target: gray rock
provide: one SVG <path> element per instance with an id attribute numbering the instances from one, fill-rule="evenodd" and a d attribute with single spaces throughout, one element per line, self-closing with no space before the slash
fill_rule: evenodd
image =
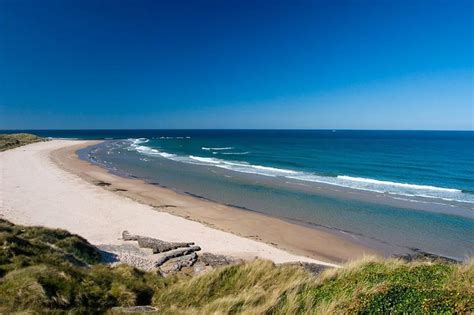
<path id="1" fill-rule="evenodd" d="M 144 248 L 148 248 L 153 250 L 153 253 L 160 253 L 168 251 L 182 247 L 189 247 L 195 244 L 192 242 L 168 242 L 153 238 L 130 234 L 128 231 L 123 231 L 122 236 L 123 240 L 128 241 L 138 241 L 139 247 Z"/>
<path id="2" fill-rule="evenodd" d="M 138 245 L 143 248 L 149 248 L 153 250 L 153 253 L 160 253 L 168 251 L 182 247 L 188 247 L 195 244 L 192 242 L 167 242 L 157 239 L 148 237 L 144 237 L 138 236 Z"/>
<path id="3" fill-rule="evenodd" d="M 129 232 L 125 230 L 125 231 L 122 232 L 122 236 L 123 240 L 128 241 L 134 241 L 138 240 L 139 236 L 130 234 Z"/>
<path id="4" fill-rule="evenodd" d="M 206 266 L 215 267 L 224 266 L 228 265 L 235 264 L 242 262 L 241 260 L 233 258 L 228 256 L 222 255 L 217 255 L 209 253 L 202 253 L 204 254 L 200 255 L 199 260 L 201 262 Z"/>
<path id="5" fill-rule="evenodd" d="M 180 271 L 182 268 L 187 267 L 191 267 L 197 260 L 197 255 L 194 251 L 193 253 L 179 257 L 177 258 L 172 267 L 172 271 Z"/>
<path id="6" fill-rule="evenodd" d="M 167 252 L 162 253 L 162 254 L 155 262 L 155 267 L 159 267 L 160 266 L 170 259 L 190 254 L 201 249 L 199 246 L 192 246 L 188 247 L 175 249 Z"/>

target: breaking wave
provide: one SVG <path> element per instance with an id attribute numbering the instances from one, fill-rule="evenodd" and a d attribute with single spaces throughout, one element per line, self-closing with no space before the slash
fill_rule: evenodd
<path id="1" fill-rule="evenodd" d="M 144 138 L 128 140 L 131 141 L 130 148 L 142 154 L 150 156 L 158 156 L 172 160 L 185 163 L 217 167 L 233 171 L 273 177 L 282 177 L 309 182 L 315 182 L 355 189 L 397 195 L 441 199 L 451 201 L 474 203 L 474 194 L 466 193 L 459 189 L 447 188 L 425 185 L 421 185 L 380 180 L 368 178 L 356 177 L 341 175 L 335 177 L 327 176 L 323 176 L 312 173 L 252 164 L 242 161 L 231 161 L 210 157 L 204 157 L 192 155 L 186 156 L 179 155 L 162 152 L 144 145 L 149 140 Z M 233 147 L 212 148 L 202 147 L 203 150 L 209 151 L 213 150 L 222 151 L 234 149 Z M 246 154 L 249 152 L 212 152 L 215 154 Z"/>

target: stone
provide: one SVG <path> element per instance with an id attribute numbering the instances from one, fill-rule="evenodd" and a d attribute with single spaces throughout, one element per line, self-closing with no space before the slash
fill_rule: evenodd
<path id="1" fill-rule="evenodd" d="M 147 237 L 143 237 L 139 236 L 137 240 L 138 241 L 138 245 L 143 248 L 149 248 L 153 250 L 153 253 L 160 253 L 168 251 L 182 247 L 188 247 L 195 244 L 192 242 L 166 242 L 158 239 Z"/>
<path id="2" fill-rule="evenodd" d="M 190 254 L 201 249 L 199 246 L 192 246 L 188 247 L 175 249 L 167 252 L 162 253 L 162 254 L 155 262 L 155 267 L 159 267 L 167 261 L 172 258 L 178 257 Z"/>
<path id="3" fill-rule="evenodd" d="M 138 241 L 139 247 L 144 248 L 149 248 L 153 250 L 153 253 L 159 253 L 168 251 L 182 247 L 188 247 L 194 245 L 194 242 L 168 242 L 154 238 L 135 235 L 130 234 L 127 230 L 122 232 L 122 236 L 123 240 L 128 241 Z"/>
<path id="4" fill-rule="evenodd" d="M 179 271 L 184 267 L 191 267 L 196 261 L 198 256 L 197 256 L 196 252 L 193 252 L 193 253 L 179 257 L 176 260 L 173 265 L 172 270 L 173 271 Z"/>
<path id="5" fill-rule="evenodd" d="M 217 255 L 209 253 L 204 253 L 199 257 L 199 261 L 203 263 L 204 265 L 214 267 L 224 266 L 234 264 L 241 262 L 241 260 L 233 258 L 228 256 L 222 255 Z"/>
<path id="6" fill-rule="evenodd" d="M 122 232 L 122 236 L 123 240 L 128 241 L 134 241 L 138 240 L 139 236 L 130 234 L 127 230 L 126 230 Z"/>

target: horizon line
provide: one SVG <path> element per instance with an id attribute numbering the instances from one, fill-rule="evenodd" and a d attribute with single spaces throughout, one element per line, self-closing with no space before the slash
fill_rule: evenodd
<path id="1" fill-rule="evenodd" d="M 91 129 L 83 128 L 54 128 L 50 129 L 42 128 L 37 129 L 33 128 L 27 129 L 0 129 L 0 132 L 5 131 L 118 131 L 141 130 L 172 131 L 179 131 L 183 130 L 190 131 L 204 130 L 227 131 L 242 131 L 246 130 L 250 131 L 254 131 L 258 130 L 263 131 L 336 131 L 428 131 L 432 132 L 436 131 L 455 132 L 474 132 L 474 129 L 363 129 L 341 128 L 89 128 Z"/>

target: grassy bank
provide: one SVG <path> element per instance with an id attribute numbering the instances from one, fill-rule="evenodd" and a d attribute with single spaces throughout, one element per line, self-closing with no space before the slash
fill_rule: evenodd
<path id="1" fill-rule="evenodd" d="M 0 152 L 3 151 L 36 142 L 43 141 L 43 139 L 35 135 L 24 133 L 19 133 L 17 134 L 0 134 Z"/>
<path id="2" fill-rule="evenodd" d="M 460 265 L 422 262 L 408 263 L 397 260 L 380 261 L 375 259 L 365 259 L 338 269 L 329 270 L 317 277 L 308 274 L 297 266 L 276 267 L 269 262 L 259 261 L 250 264 L 228 267 L 203 276 L 177 283 L 165 290 L 157 292 L 153 302 L 165 311 L 208 314 L 215 312 L 232 312 L 282 314 L 310 313 L 331 314 L 364 313 L 456 313 L 474 311 L 473 291 L 474 277 L 474 264 Z"/>
<path id="3" fill-rule="evenodd" d="M 61 230 L 16 226 L 0 220 L 0 241 L 2 248 L 0 255 L 0 313 L 23 311 L 73 311 L 77 313 L 107 313 L 115 306 L 152 305 L 158 308 L 160 313 L 186 313 L 190 314 L 229 313 L 279 314 L 298 313 L 329 313 L 390 312 L 394 313 L 473 312 L 474 278 L 474 264 L 457 264 L 442 262 L 405 262 L 398 260 L 385 260 L 367 259 L 349 264 L 340 269 L 327 270 L 317 276 L 310 274 L 301 267 L 292 265 L 276 266 L 270 262 L 260 261 L 221 268 L 197 277 L 179 276 L 164 278 L 155 273 L 141 272 L 127 266 L 109 267 L 100 263 L 100 253 L 84 239 Z"/>

